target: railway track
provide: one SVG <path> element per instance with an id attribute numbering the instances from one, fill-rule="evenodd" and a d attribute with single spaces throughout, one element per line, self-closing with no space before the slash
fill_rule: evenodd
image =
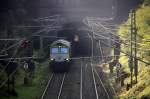
<path id="1" fill-rule="evenodd" d="M 61 99 L 80 99 L 80 93 L 81 83 L 80 79 L 81 75 L 81 65 L 79 60 L 74 60 L 71 66 L 69 71 L 66 76 L 64 83 L 64 85 L 62 89 Z"/>
<path id="2" fill-rule="evenodd" d="M 107 78 L 104 74 L 100 68 L 98 68 L 94 67 L 94 72 L 96 79 L 96 81 L 98 84 L 97 88 L 98 94 L 100 98 L 98 99 L 114 99 L 114 96 L 117 97 L 115 99 L 119 99 L 119 98 L 116 92 L 113 87 L 114 86 L 111 86 L 109 82 L 106 78 Z"/>
<path id="3" fill-rule="evenodd" d="M 80 77 L 79 79 L 80 73 L 80 62 L 76 61 L 77 62 L 73 62 L 73 66 L 71 66 L 70 71 L 67 73 L 60 73 L 56 74 L 58 73 L 54 74 L 54 72 L 49 79 L 49 80 L 41 98 L 42 99 L 79 99 L 80 93 L 79 88 L 80 90 Z"/>
<path id="4" fill-rule="evenodd" d="M 66 75 L 66 73 L 62 74 L 52 74 L 48 82 L 43 94 L 41 98 L 42 99 L 60 99 L 60 94 L 61 96 L 62 89 Z"/>
<path id="5" fill-rule="evenodd" d="M 99 97 L 98 99 L 113 99 L 113 97 L 111 97 L 109 91 L 108 93 L 107 83 L 104 83 L 102 79 L 99 75 L 97 71 L 96 70 L 95 68 L 93 71 L 96 79 L 97 85 L 98 98 Z"/>
<path id="6" fill-rule="evenodd" d="M 107 82 L 106 83 L 106 78 L 104 77 L 103 72 L 99 71 L 98 70 L 89 60 L 90 59 L 77 59 L 76 61 L 75 59 L 68 73 L 52 74 L 50 78 L 49 79 L 48 83 L 42 96 L 41 99 L 113 99 L 114 94 Z"/>
<path id="7" fill-rule="evenodd" d="M 110 87 L 108 82 L 105 81 L 107 80 L 104 76 L 102 71 L 100 71 L 96 68 L 95 67 L 93 63 L 92 65 L 91 59 L 90 61 L 86 62 L 88 61 L 84 62 L 86 63 L 84 67 L 83 65 L 83 72 L 84 70 L 83 75 L 86 75 L 84 76 L 83 76 L 83 80 L 84 86 L 82 90 L 83 90 L 83 99 L 113 99 L 113 96 L 115 96 L 114 91 L 114 89 L 113 91 L 111 87 Z"/>
<path id="8" fill-rule="evenodd" d="M 82 99 L 98 99 L 97 90 L 95 79 L 95 77 L 93 73 L 94 73 L 93 70 L 92 66 L 91 66 L 90 62 L 89 62 L 86 60 L 84 60 L 83 63 L 83 68 L 82 66 L 83 71 L 83 75 L 82 79 L 83 83 L 81 84 L 83 84 L 82 91 Z"/>

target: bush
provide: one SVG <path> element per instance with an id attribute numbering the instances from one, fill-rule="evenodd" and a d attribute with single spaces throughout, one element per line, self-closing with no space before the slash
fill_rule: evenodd
<path id="1" fill-rule="evenodd" d="M 150 5 L 150 0 L 146 0 L 142 1 L 145 2 L 143 4 L 147 6 Z"/>

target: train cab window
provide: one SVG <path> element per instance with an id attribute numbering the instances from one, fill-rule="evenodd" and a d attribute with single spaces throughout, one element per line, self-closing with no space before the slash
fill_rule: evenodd
<path id="1" fill-rule="evenodd" d="M 57 48 L 51 48 L 51 53 L 54 54 L 59 52 L 59 49 Z"/>
<path id="2" fill-rule="evenodd" d="M 68 53 L 68 48 L 62 48 L 61 47 L 60 52 L 64 54 Z"/>

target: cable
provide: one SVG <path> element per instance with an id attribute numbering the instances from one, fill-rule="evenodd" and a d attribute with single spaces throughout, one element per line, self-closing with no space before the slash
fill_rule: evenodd
<path id="1" fill-rule="evenodd" d="M 0 86 L 0 89 L 2 87 L 7 83 L 8 79 L 16 73 L 17 69 L 19 66 L 17 66 L 15 70 L 11 73 L 7 79 L 3 82 L 2 83 Z"/>
<path id="2" fill-rule="evenodd" d="M 103 27 L 107 32 L 112 34 L 118 37 L 119 37 L 119 36 L 113 33 L 111 32 L 113 31 L 108 30 L 108 28 L 103 26 L 103 25 L 99 23 L 98 27 L 100 24 L 102 28 Z M 123 42 L 121 42 L 127 46 L 131 46 L 127 44 L 128 43 Z M 142 50 L 141 48 L 137 48 L 136 46 L 137 49 Z M 120 44 L 122 43 L 115 41 L 116 42 Z M 94 33 L 94 29 L 92 27 L 92 29 Z M 88 26 L 90 26 L 92 25 L 89 25 L 89 21 L 88 24 Z M 136 43 L 138 44 L 143 44 L 141 43 Z M 131 42 L 135 43 L 134 41 Z M 99 30 L 98 32 L 100 32 Z M 134 46 L 133 48 L 135 48 Z M 85 22 L 84 21 L 84 23 L 85 23 Z M 96 24 L 96 23 L 95 22 L 95 24 Z M 86 23 L 86 25 L 87 25 L 87 24 Z M 111 39 L 111 38 L 110 37 L 110 39 Z M 126 40 L 127 40 L 127 39 L 126 38 Z"/>
<path id="3" fill-rule="evenodd" d="M 51 29 L 47 27 L 46 27 L 43 29 L 33 33 L 30 35 L 26 37 L 26 39 L 31 37 L 32 35 L 36 35 L 40 33 L 45 31 L 49 31 Z M 7 80 L 4 81 L 0 86 L 0 88 L 6 84 L 8 79 L 18 70 L 16 69 L 20 66 L 16 66 L 18 67 L 14 70 L 15 71 L 11 73 L 7 79 Z M 10 49 L 11 48 L 15 47 L 17 45 L 21 43 L 19 42 L 16 43 L 6 49 L 5 50 L 5 51 Z M 14 55 L 17 53 L 18 47 L 17 47 L 15 51 Z M 4 70 L 6 69 L 8 65 L 11 60 L 10 60 L 6 66 L 6 68 Z M 2 53 L 4 51 L 3 49 L 0 53 Z M 25 39 L 21 39 L 20 41 L 21 41 Z M 1 74 L 3 72 L 2 70 Z"/>
<path id="4" fill-rule="evenodd" d="M 8 46 L 8 42 L 6 42 L 2 50 L 3 50 Z"/>
<path id="5" fill-rule="evenodd" d="M 116 34 L 113 33 L 112 31 L 109 30 L 110 28 L 105 27 L 101 22 L 98 22 L 98 20 L 96 21 L 95 26 L 97 24 L 97 26 L 101 27 L 105 29 L 105 31 L 107 31 L 108 33 L 110 33 L 118 37 L 120 37 Z M 88 25 L 89 27 L 94 25 L 89 25 L 89 24 L 86 24 L 85 20 L 83 21 L 86 25 Z M 142 43 L 137 43 L 137 42 L 132 41 L 133 43 L 142 44 Z M 127 40 L 127 39 L 123 38 L 122 39 Z M 88 21 L 88 18 L 87 21 Z M 104 21 L 104 22 L 106 22 Z M 98 23 L 98 24 L 97 23 Z"/>
<path id="6" fill-rule="evenodd" d="M 8 67 L 9 63 L 13 60 L 12 59 L 17 53 L 19 46 L 17 46 L 16 49 L 15 49 L 13 54 L 9 61 L 7 63 L 5 67 L 1 70 L 0 75 L 4 72 L 6 71 L 4 70 Z"/>
<path id="7" fill-rule="evenodd" d="M 0 86 L 0 88 L 4 86 L 7 82 L 7 80 L 18 70 L 16 69 L 20 66 L 16 66 L 18 67 L 13 71 L 15 72 L 12 72 L 8 78 L 6 78 L 8 79 L 4 81 Z M 33 34 L 27 37 L 28 38 L 30 38 L 30 36 L 39 34 L 40 33 L 46 30 L 49 30 L 46 28 L 43 29 L 36 32 L 32 33 Z M 12 46 L 16 45 L 15 46 L 19 43 L 17 43 Z M 16 52 L 17 54 L 17 51 L 18 47 L 17 47 Z M 13 46 L 9 47 L 10 50 L 11 47 Z M 20 39 L 20 41 L 21 41 L 21 40 Z M 7 48 L 7 50 L 8 50 L 8 49 Z M 9 62 L 10 62 L 10 61 L 9 60 Z M 9 64 L 9 63 L 8 62 L 8 64 Z M 7 66 L 6 67 L 7 69 Z"/>
<path id="8" fill-rule="evenodd" d="M 104 55 L 103 50 L 101 44 L 101 40 L 99 40 L 99 44 L 100 50 L 102 56 L 102 60 L 104 60 L 103 57 L 104 56 L 103 53 Z"/>
<path id="9" fill-rule="evenodd" d="M 105 87 L 102 81 L 101 80 L 102 79 L 98 76 L 100 79 L 101 83 L 108 97 L 109 98 L 110 98 L 108 92 Z M 111 85 L 110 85 L 112 88 L 117 97 L 118 97 L 118 95 L 114 89 L 115 88 Z M 100 42 L 99 43 L 100 48 L 101 50 L 101 54 L 103 52 L 101 48 Z M 88 32 L 89 38 L 91 38 L 91 41 L 93 39 L 89 34 Z M 92 55 L 91 59 L 94 58 Z M 103 54 L 101 56 L 103 59 Z M 94 67 L 95 72 L 96 70 Z M 98 73 L 96 71 L 97 74 L 98 75 Z M 99 39 L 99 41 L 100 41 L 100 40 Z"/>
<path id="10" fill-rule="evenodd" d="M 19 42 L 25 39 L 24 37 L 23 39 L 21 39 L 16 43 L 10 46 L 6 49 L 1 51 L 0 53 L 1 53 L 10 49 L 18 45 L 19 44 L 21 43 Z M 46 29 L 45 28 L 43 29 L 38 31 L 31 34 L 32 35 L 27 36 L 27 38 L 29 38 L 33 35 L 35 35 L 45 31 Z"/>
<path id="11" fill-rule="evenodd" d="M 127 53 L 119 49 L 119 51 L 127 55 L 128 56 L 135 58 L 135 56 L 130 55 Z M 150 65 L 150 63 L 146 62 L 139 58 L 136 59 L 148 65 Z M 101 35 L 102 37 L 107 38 L 107 37 Z M 114 48 L 118 50 L 118 49 L 113 46 Z M 114 41 L 112 39 L 109 40 Z M 107 45 L 108 46 L 110 47 L 110 45 Z M 105 43 L 104 44 L 106 45 Z M 111 45 L 111 47 L 112 47 L 112 46 Z"/>
<path id="12" fill-rule="evenodd" d="M 109 40 L 111 39 L 112 41 L 117 43 L 120 44 L 124 44 L 126 45 L 125 46 L 129 47 L 131 45 L 126 44 L 126 43 L 117 41 L 112 39 L 113 38 L 107 37 L 106 37 L 97 33 L 93 33 L 98 36 L 104 37 Z M 136 47 L 132 47 L 138 49 L 141 51 L 145 51 L 146 50 L 141 50 L 143 49 Z"/>
<path id="13" fill-rule="evenodd" d="M 105 30 L 112 34 L 120 38 L 120 36 L 116 34 L 109 30 L 110 29 L 106 27 L 102 24 L 100 23 L 98 24 L 102 26 L 100 27 L 104 27 L 102 28 L 107 29 Z M 138 43 L 134 41 L 131 42 L 134 43 L 141 44 L 143 43 Z M 122 39 L 127 40 L 129 39 L 122 38 Z"/>
<path id="14" fill-rule="evenodd" d="M 0 86 L 0 88 L 4 86 L 7 82 L 7 80 L 18 70 L 16 69 L 20 66 L 16 66 L 18 67 L 13 71 L 15 72 L 12 72 L 8 78 L 6 78 L 8 79 L 4 81 Z M 28 36 L 28 38 L 33 35 L 34 34 L 38 34 L 44 31 L 44 30 L 48 30 L 44 28 L 44 29 L 41 30 L 37 32 L 33 33 L 32 34 L 32 35 Z M 0 74 L 4 72 L 4 70 L 8 67 L 8 63 L 9 64 L 11 60 L 7 63 L 6 67 L 1 71 L 3 72 L 0 72 Z M 17 53 L 19 46 L 18 46 L 15 51 L 14 55 L 11 57 L 15 56 L 16 52 Z M 15 44 L 15 46 L 21 43 L 19 42 L 16 43 L 12 45 L 14 46 Z M 21 41 L 21 40 L 20 39 L 20 41 Z M 11 47 L 12 47 L 12 46 L 11 45 Z M 9 48 L 10 50 L 10 47 Z M 8 49 L 7 48 L 7 50 L 8 50 Z"/>
<path id="15" fill-rule="evenodd" d="M 30 33 L 32 34 L 28 36 L 23 38 L 24 39 L 20 39 L 20 41 L 26 39 L 24 38 L 29 38 L 33 35 L 35 35 L 45 31 L 45 30 L 49 30 L 51 29 L 47 27 L 49 26 L 45 26 L 44 29 L 42 29 L 36 32 L 32 33 Z M 1 53 L 10 49 L 14 47 L 19 44 L 19 43 L 20 42 L 16 43 L 10 46 L 6 49 L 1 51 L 0 53 Z M 53 15 L 55 16 L 51 16 L 37 19 L 37 20 L 41 20 L 47 18 L 58 16 L 60 15 Z M 55 21 L 57 21 L 56 19 Z M 52 24 L 52 26 L 53 26 L 53 25 Z"/>
<path id="16" fill-rule="evenodd" d="M 136 57 L 134 56 L 129 54 L 121 50 L 114 47 L 115 49 L 128 56 L 131 57 L 135 58 Z M 147 62 L 139 58 L 136 58 L 138 60 L 146 64 L 146 65 L 150 65 L 150 63 Z M 107 46 L 112 48 L 113 47 L 109 45 L 103 42 L 101 42 Z"/>
<path id="17" fill-rule="evenodd" d="M 20 42 L 16 43 L 18 46 L 17 46 L 12 56 L 6 65 L 5 68 L 4 67 L 0 73 L 1 75 L 3 73 L 8 66 L 12 59 L 17 53 L 18 49 L 18 48 L 21 46 L 17 44 L 20 44 Z M 40 30 L 39 32 L 35 32 L 37 33 L 41 32 Z"/>
<path id="18" fill-rule="evenodd" d="M 125 51 L 121 51 L 119 48 L 119 51 L 127 55 L 128 56 L 135 58 L 135 56 L 129 55 L 130 54 L 123 52 Z M 150 65 L 150 63 L 146 62 L 139 58 L 136 59 L 148 65 Z M 109 38 L 102 35 L 98 35 L 101 36 L 108 39 Z M 109 37 L 110 40 L 115 42 L 117 41 L 115 41 L 110 38 Z M 94 31 L 92 32 L 95 34 L 96 34 Z M 114 47 L 114 48 L 118 50 L 118 49 Z M 106 44 L 104 42 L 105 46 Z M 111 46 L 109 45 L 107 45 L 107 46 Z M 89 23 L 88 22 L 88 24 L 89 24 Z"/>

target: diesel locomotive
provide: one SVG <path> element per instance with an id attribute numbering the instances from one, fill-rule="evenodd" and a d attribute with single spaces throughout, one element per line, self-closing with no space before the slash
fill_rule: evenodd
<path id="1" fill-rule="evenodd" d="M 71 43 L 68 41 L 63 39 L 59 39 L 59 40 L 53 42 L 50 46 L 50 51 L 49 49 L 50 53 L 50 67 L 51 67 L 53 72 L 67 72 L 69 69 L 71 61 Z"/>

